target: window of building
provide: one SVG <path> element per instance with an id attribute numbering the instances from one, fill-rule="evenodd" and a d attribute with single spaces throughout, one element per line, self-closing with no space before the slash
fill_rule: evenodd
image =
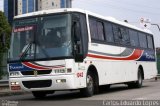
<path id="1" fill-rule="evenodd" d="M 130 41 L 131 46 L 138 47 L 139 46 L 139 42 L 138 33 L 135 31 L 130 29 L 129 31 Z"/>
<path id="2" fill-rule="evenodd" d="M 27 12 L 27 0 L 22 0 L 22 14 L 28 13 Z"/>
<path id="3" fill-rule="evenodd" d="M 54 2 L 52 2 L 52 6 L 54 6 Z"/>
<path id="4" fill-rule="evenodd" d="M 34 10 L 34 0 L 28 0 L 28 12 L 33 12 Z"/>
<path id="5" fill-rule="evenodd" d="M 146 34 L 140 32 L 138 33 L 139 37 L 140 47 L 145 48 L 147 48 L 147 39 Z"/>

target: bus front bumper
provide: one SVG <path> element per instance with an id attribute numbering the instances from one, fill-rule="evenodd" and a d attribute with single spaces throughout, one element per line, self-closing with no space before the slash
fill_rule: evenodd
<path id="1" fill-rule="evenodd" d="M 11 91 L 39 91 L 56 90 L 68 90 L 77 89 L 75 82 L 75 78 L 74 77 L 76 76 L 72 75 L 59 75 L 55 76 L 45 76 L 29 77 L 14 78 L 10 78 L 9 83 Z"/>

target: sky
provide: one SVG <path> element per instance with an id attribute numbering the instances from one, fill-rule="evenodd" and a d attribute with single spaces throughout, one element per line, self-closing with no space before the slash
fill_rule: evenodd
<path id="1" fill-rule="evenodd" d="M 3 0 L 0 0 L 0 10 L 3 11 Z"/>
<path id="2" fill-rule="evenodd" d="M 108 16 L 116 18 L 116 19 L 121 21 L 126 20 L 128 20 L 129 23 L 137 26 L 140 27 L 140 19 L 143 18 L 150 19 L 151 23 L 158 24 L 160 27 L 160 4 L 160 0 L 73 0 L 72 5 L 74 6 L 72 7 L 78 8 L 85 9 L 99 14 L 104 16 Z M 151 25 L 149 29 L 154 33 L 154 35 L 155 43 L 156 47 L 160 47 L 160 31 L 159 31 L 157 26 L 153 26 Z M 0 10 L 3 10 L 3 0 L 0 0 Z"/>

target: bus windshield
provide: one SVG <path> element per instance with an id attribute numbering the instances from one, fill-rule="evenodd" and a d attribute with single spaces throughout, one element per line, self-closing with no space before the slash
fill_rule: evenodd
<path id="1" fill-rule="evenodd" d="M 44 16 L 36 18 L 30 18 L 18 20 L 15 20 L 13 24 L 13 29 L 12 33 L 10 51 L 9 60 L 11 61 L 30 60 L 50 59 L 57 58 L 61 58 L 70 57 L 72 56 L 72 52 L 71 31 L 71 19 L 69 14 L 62 14 L 60 15 Z"/>

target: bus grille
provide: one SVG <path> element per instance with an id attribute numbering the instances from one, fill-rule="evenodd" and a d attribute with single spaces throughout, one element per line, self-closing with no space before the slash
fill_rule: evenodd
<path id="1" fill-rule="evenodd" d="M 53 71 L 51 70 L 39 70 L 38 72 L 37 70 L 37 75 L 49 74 Z M 34 71 L 22 71 L 22 73 L 21 71 L 22 75 L 34 75 Z"/>
<path id="2" fill-rule="evenodd" d="M 31 88 L 37 88 L 50 87 L 52 84 L 52 80 L 34 80 L 30 81 L 22 81 L 22 82 L 25 87 L 30 89 Z"/>

